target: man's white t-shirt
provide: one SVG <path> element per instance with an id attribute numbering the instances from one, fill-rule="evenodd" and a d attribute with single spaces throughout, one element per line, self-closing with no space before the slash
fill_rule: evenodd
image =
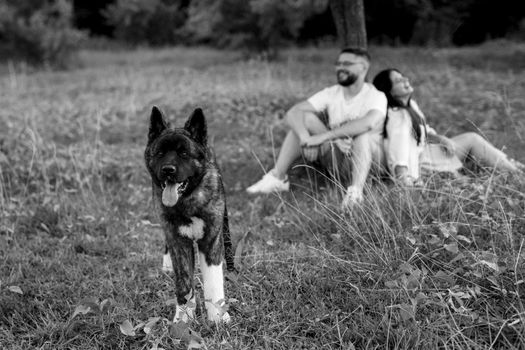
<path id="1" fill-rule="evenodd" d="M 342 86 L 337 84 L 324 89 L 310 97 L 307 101 L 312 105 L 317 112 L 326 112 L 328 116 L 328 123 L 330 128 L 336 127 L 347 121 L 357 119 L 365 116 L 369 111 L 374 109 L 379 111 L 386 116 L 387 106 L 387 100 L 385 95 L 374 87 L 372 84 L 365 82 L 360 92 L 355 96 L 350 99 L 345 99 Z"/>

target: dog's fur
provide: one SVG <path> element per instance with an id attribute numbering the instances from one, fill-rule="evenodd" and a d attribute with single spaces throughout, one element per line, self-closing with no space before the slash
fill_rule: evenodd
<path id="1" fill-rule="evenodd" d="M 170 259 L 165 258 L 164 265 L 172 263 L 176 286 L 177 308 L 174 321 L 186 321 L 193 316 L 195 304 L 193 283 L 195 262 L 194 241 L 198 247 L 200 267 L 202 274 L 205 303 L 208 319 L 215 321 L 229 321 L 230 316 L 220 308 L 224 302 L 224 295 L 222 261 L 225 255 L 227 270 L 234 271 L 232 246 L 229 232 L 228 219 L 223 182 L 213 154 L 207 143 L 207 130 L 206 121 L 201 109 L 195 109 L 183 128 L 173 128 L 167 123 L 163 113 L 156 107 L 152 108 L 147 146 L 145 152 L 146 166 L 151 176 L 153 197 L 156 203 L 166 240 L 166 248 Z"/>

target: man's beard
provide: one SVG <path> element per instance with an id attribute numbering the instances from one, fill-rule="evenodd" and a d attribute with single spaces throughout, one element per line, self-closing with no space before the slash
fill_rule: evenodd
<path id="1" fill-rule="evenodd" d="M 339 75 L 339 71 L 337 74 L 337 78 L 338 84 L 344 87 L 350 86 L 356 82 L 358 78 L 358 75 L 350 73 L 351 72 L 344 72 L 347 74 L 346 77 L 347 78 L 340 78 Z"/>

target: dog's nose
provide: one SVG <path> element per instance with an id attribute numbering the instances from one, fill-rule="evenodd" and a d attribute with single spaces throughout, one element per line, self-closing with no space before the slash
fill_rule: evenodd
<path id="1" fill-rule="evenodd" d="M 161 169 L 163 173 L 163 174 L 168 175 L 174 175 L 176 171 L 176 170 L 175 166 L 171 165 L 163 165 Z"/>

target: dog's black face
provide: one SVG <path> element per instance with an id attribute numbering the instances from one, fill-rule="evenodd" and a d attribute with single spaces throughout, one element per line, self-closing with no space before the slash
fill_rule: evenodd
<path id="1" fill-rule="evenodd" d="M 179 200 L 190 193 L 200 182 L 204 173 L 207 159 L 206 121 L 201 109 L 196 109 L 186 122 L 184 128 L 170 128 L 162 113 L 157 107 L 153 107 L 150 119 L 148 142 L 145 153 L 146 165 L 152 178 L 154 186 L 158 187 L 162 190 L 161 202 L 166 207 L 174 207 Z"/>

